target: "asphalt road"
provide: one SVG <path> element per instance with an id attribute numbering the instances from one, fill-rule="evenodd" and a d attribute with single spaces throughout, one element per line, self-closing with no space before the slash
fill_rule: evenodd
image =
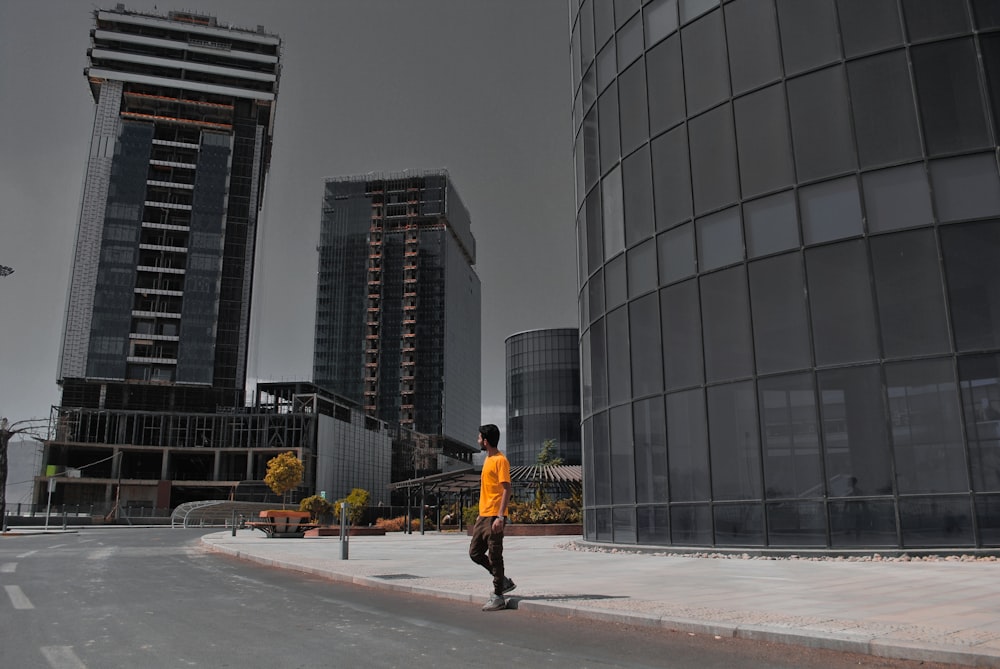
<path id="1" fill-rule="evenodd" d="M 555 668 L 648 667 L 714 669 L 834 669 L 864 667 L 936 669 L 944 665 L 891 660 L 727 638 L 721 639 L 516 611 L 483 613 L 478 606 L 347 585 L 243 562 L 201 550 L 197 537 L 206 531 L 159 528 L 87 528 L 78 533 L 0 537 L 0 667 L 7 669 L 217 668 L 272 669 L 350 667 L 551 667 Z"/>

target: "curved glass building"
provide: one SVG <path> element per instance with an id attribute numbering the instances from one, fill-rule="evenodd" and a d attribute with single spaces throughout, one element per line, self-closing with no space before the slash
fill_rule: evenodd
<path id="1" fill-rule="evenodd" d="M 506 454 L 512 466 L 534 465 L 544 442 L 551 439 L 556 442 L 556 454 L 568 465 L 581 465 L 579 330 L 574 328 L 532 330 L 511 335 L 506 340 L 506 387 L 507 409 Z"/>
<path id="2" fill-rule="evenodd" d="M 993 0 L 617 0 L 572 2 L 572 59 L 579 246 L 585 537 L 594 541 L 659 545 L 842 549 L 1000 546 L 1000 178 L 996 161 L 1000 128 L 1000 5 Z"/>

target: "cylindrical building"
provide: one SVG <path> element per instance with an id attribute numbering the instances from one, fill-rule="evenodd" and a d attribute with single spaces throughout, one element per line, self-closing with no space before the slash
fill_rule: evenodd
<path id="1" fill-rule="evenodd" d="M 1000 127 L 1000 6 L 993 0 L 615 0 L 573 0 L 571 60 L 573 70 L 586 539 L 605 542 L 685 546 L 859 548 L 1000 547 L 1000 179 L 996 160 Z"/>
<path id="2" fill-rule="evenodd" d="M 575 328 L 532 330 L 511 335 L 506 340 L 506 388 L 507 410 L 506 454 L 512 466 L 534 465 L 545 440 L 555 441 L 555 454 L 567 465 L 581 465 L 580 422 L 580 380 L 579 331 Z"/>

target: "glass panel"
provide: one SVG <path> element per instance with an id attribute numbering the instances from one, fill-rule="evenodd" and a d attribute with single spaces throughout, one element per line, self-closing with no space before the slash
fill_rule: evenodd
<path id="1" fill-rule="evenodd" d="M 658 248 L 660 284 L 664 285 L 692 275 L 696 272 L 695 250 L 693 225 L 689 223 L 660 234 L 657 238 Z"/>
<path id="2" fill-rule="evenodd" d="M 677 0 L 655 0 L 644 7 L 643 13 L 645 24 L 645 39 L 647 45 L 652 45 L 664 38 L 678 28 Z"/>
<path id="3" fill-rule="evenodd" d="M 684 80 L 689 112 L 694 114 L 710 107 L 728 98 L 730 94 L 727 57 L 722 12 L 716 11 L 681 30 L 684 70 Z"/>
<path id="4" fill-rule="evenodd" d="M 601 199 L 600 194 L 600 189 L 594 189 L 587 197 L 585 205 L 587 232 L 587 264 L 593 270 L 599 268 L 604 262 L 603 248 L 604 249 Z"/>
<path id="5" fill-rule="evenodd" d="M 922 153 L 907 60 L 905 51 L 901 50 L 848 63 L 848 74 L 855 129 L 858 143 L 859 157 L 862 166 L 870 167 L 919 158 Z"/>
<path id="6" fill-rule="evenodd" d="M 799 247 L 799 230 L 793 190 L 746 203 L 743 206 L 747 251 L 749 257 L 756 257 Z"/>
<path id="7" fill-rule="evenodd" d="M 900 498 L 899 503 L 899 513 L 903 547 L 958 546 L 972 546 L 974 543 L 970 497 L 962 496 L 919 498 Z"/>
<path id="8" fill-rule="evenodd" d="M 769 546 L 806 546 L 819 547 L 826 546 L 826 519 L 824 506 L 821 502 L 803 503 L 782 502 L 767 504 L 766 508 L 769 540 Z"/>
<path id="9" fill-rule="evenodd" d="M 667 438 L 669 461 L 670 493 L 671 502 L 709 500 L 711 496 L 709 471 L 706 411 L 703 390 L 695 389 L 666 396 Z"/>
<path id="10" fill-rule="evenodd" d="M 805 244 L 815 244 L 862 234 L 862 218 L 859 193 L 856 178 L 852 176 L 804 187 L 799 190 L 800 207 L 803 237 Z"/>
<path id="11" fill-rule="evenodd" d="M 627 155 L 649 138 L 648 126 L 645 63 L 640 60 L 623 73 L 619 79 L 620 115 L 622 154 Z"/>
<path id="12" fill-rule="evenodd" d="M 972 39 L 968 38 L 918 46 L 910 50 L 928 154 L 934 155 L 990 146 L 991 142 L 979 80 L 976 50 Z"/>
<path id="13" fill-rule="evenodd" d="M 594 431 L 593 447 L 594 455 L 593 464 L 594 478 L 594 503 L 598 505 L 611 503 L 611 481 L 609 419 L 608 411 L 593 415 Z"/>
<path id="14" fill-rule="evenodd" d="M 581 39 L 582 69 L 586 71 L 594 57 L 595 53 L 593 0 L 585 0 L 580 10 L 579 17 L 580 33 Z"/>
<path id="15" fill-rule="evenodd" d="M 752 263 L 749 267 L 749 277 L 755 350 L 757 368 L 759 373 L 770 373 L 810 367 L 811 361 L 810 344 L 801 255 L 792 253 Z"/>
<path id="16" fill-rule="evenodd" d="M 612 84 L 600 97 L 598 101 L 600 144 L 600 164 L 602 173 L 607 172 L 619 160 L 621 153 L 620 149 L 619 118 L 617 90 L 617 84 Z"/>
<path id="17" fill-rule="evenodd" d="M 680 5 L 680 15 L 682 24 L 686 23 L 719 5 L 719 0 L 681 0 Z"/>
<path id="18" fill-rule="evenodd" d="M 615 46 L 614 41 L 604 47 L 598 54 L 596 70 L 598 91 L 601 92 L 610 84 L 614 81 L 618 73 Z"/>
<path id="19" fill-rule="evenodd" d="M 896 467 L 897 489 L 900 494 L 954 492 L 969 491 L 969 484 L 957 391 L 951 360 L 947 359 L 890 364 L 885 369 Z"/>
<path id="20" fill-rule="evenodd" d="M 996 158 L 991 154 L 982 154 L 973 156 L 931 161 L 930 170 L 933 197 L 939 220 L 943 222 L 999 215 L 1000 211 L 1000 180 L 998 180 Z"/>
<path id="21" fill-rule="evenodd" d="M 683 221 L 690 219 L 692 215 L 691 182 L 688 159 L 688 145 L 685 125 L 681 126 L 651 141 L 651 150 L 656 226 L 658 230 L 670 228 Z"/>
<path id="22" fill-rule="evenodd" d="M 594 410 L 599 411 L 606 408 L 608 404 L 607 358 L 605 332 L 605 321 L 602 317 L 592 325 L 590 330 L 591 350 L 592 393 Z"/>
<path id="23" fill-rule="evenodd" d="M 655 240 L 651 239 L 627 252 L 628 291 L 629 297 L 635 297 L 657 288 L 657 249 Z"/>
<path id="24" fill-rule="evenodd" d="M 942 279 L 939 267 L 937 243 L 932 229 L 871 238 L 871 248 L 884 355 L 888 357 L 907 357 L 950 352 L 947 314 L 945 310 Z"/>
<path id="25" fill-rule="evenodd" d="M 589 191 L 598 181 L 600 176 L 599 143 L 597 112 L 596 106 L 590 110 L 585 117 L 581 136 L 583 144 L 584 158 L 584 175 L 585 189 Z"/>
<path id="26" fill-rule="evenodd" d="M 740 266 L 700 277 L 705 350 L 705 363 L 706 377 L 709 382 L 749 376 L 753 372 L 748 293 L 745 270 Z"/>
<path id="27" fill-rule="evenodd" d="M 817 372 L 828 494 L 832 497 L 883 495 L 892 494 L 891 451 L 887 429 L 880 371 L 878 366 L 859 367 Z"/>
<path id="28" fill-rule="evenodd" d="M 615 29 L 614 9 L 613 4 L 602 0 L 595 0 L 593 8 L 594 14 L 594 22 L 595 40 L 598 50 L 613 36 Z"/>
<path id="29" fill-rule="evenodd" d="M 631 404 L 612 408 L 610 412 L 611 456 L 611 487 L 612 503 L 617 504 L 635 504 L 635 472 L 634 453 L 632 441 Z"/>
<path id="30" fill-rule="evenodd" d="M 735 202 L 739 199 L 739 179 L 736 155 L 735 136 L 731 106 L 726 104 L 695 118 L 689 123 L 691 152 L 691 171 L 695 209 L 696 213 L 707 212 Z"/>
<path id="31" fill-rule="evenodd" d="M 675 34 L 646 53 L 646 61 L 649 102 L 649 118 L 651 135 L 654 136 L 682 121 L 685 116 L 684 84 L 679 35 Z"/>
<path id="32" fill-rule="evenodd" d="M 729 54 L 729 64 L 732 80 L 733 93 L 738 94 L 780 78 L 782 73 L 774 6 L 768 0 L 737 0 L 725 5 L 725 16 Z"/>
<path id="33" fill-rule="evenodd" d="M 823 497 L 824 488 L 820 452 L 815 390 L 811 373 L 760 379 L 758 388 L 761 417 L 761 433 L 766 497 L 770 499 Z"/>
<path id="34" fill-rule="evenodd" d="M 972 0 L 973 11 L 976 25 L 979 29 L 994 28 L 1000 27 L 1000 6 L 993 0 Z"/>
<path id="35" fill-rule="evenodd" d="M 589 272 L 587 265 L 588 260 L 587 241 L 587 233 L 585 217 L 585 211 L 581 211 L 577 221 L 577 247 L 578 283 L 582 289 Z"/>
<path id="36" fill-rule="evenodd" d="M 895 505 L 890 500 L 863 500 L 859 499 L 828 503 L 828 511 L 830 516 L 831 546 L 835 548 L 867 548 L 879 546 L 898 546 L 895 510 Z"/>
<path id="37" fill-rule="evenodd" d="M 896 229 L 929 225 L 933 223 L 933 214 L 931 208 L 930 191 L 923 163 L 862 174 L 862 179 L 867 220 L 870 232 L 883 232 Z"/>
<path id="38" fill-rule="evenodd" d="M 612 508 L 613 541 L 618 544 L 635 544 L 637 540 L 637 536 L 635 520 L 635 509 L 633 505 L 626 508 Z"/>
<path id="39" fill-rule="evenodd" d="M 626 67 L 638 57 L 640 56 L 644 48 L 643 39 L 643 28 L 641 16 L 636 16 L 623 27 L 622 27 L 617 36 L 618 56 L 619 67 L 622 68 Z"/>
<path id="40" fill-rule="evenodd" d="M 585 507 L 590 508 L 594 505 L 594 499 L 596 487 L 595 478 L 594 474 L 596 470 L 594 459 L 594 437 L 593 420 L 589 418 L 582 422 L 583 445 L 582 449 L 583 461 L 583 501 Z"/>
<path id="41" fill-rule="evenodd" d="M 851 119 L 847 103 L 848 95 L 843 66 L 836 66 L 787 81 L 787 91 L 791 120 L 793 144 L 798 178 L 801 182 L 835 175 L 855 169 L 854 138 L 851 129 Z M 809 39 L 813 35 L 805 34 L 802 38 Z M 814 3 L 803 2 L 804 7 Z"/>
<path id="42" fill-rule="evenodd" d="M 595 320 L 604 314 L 605 310 L 604 295 L 604 286 L 603 269 L 599 269 L 591 278 L 588 283 L 589 302 L 592 316 L 590 320 Z"/>
<path id="43" fill-rule="evenodd" d="M 781 29 L 781 42 L 786 74 L 790 75 L 835 61 L 840 59 L 840 50 L 837 18 L 833 0 L 777 0 L 778 22 Z"/>
<path id="44" fill-rule="evenodd" d="M 860 239 L 806 250 L 806 268 L 812 327 L 817 365 L 838 364 L 878 359 L 878 351 L 873 302 L 865 246 Z"/>
<path id="45" fill-rule="evenodd" d="M 627 300 L 627 284 L 625 255 L 622 254 L 607 263 L 604 269 L 605 283 L 605 291 L 606 309 L 609 311 L 622 304 Z"/>
<path id="46" fill-rule="evenodd" d="M 628 317 L 626 308 L 620 308 L 609 313 L 606 319 L 607 327 L 607 345 L 609 400 L 611 404 L 616 404 L 630 399 L 630 353 L 628 327 Z"/>
<path id="47" fill-rule="evenodd" d="M 951 2 L 939 0 L 903 0 L 903 12 L 908 33 L 911 41 L 917 41 L 929 38 L 942 37 L 968 33 L 970 29 L 968 13 L 965 2 Z"/>
<path id="48" fill-rule="evenodd" d="M 669 524 L 669 508 L 665 506 L 639 507 L 636 510 L 638 530 L 637 537 L 639 543 L 647 545 L 666 545 L 670 543 Z"/>
<path id="49" fill-rule="evenodd" d="M 640 10 L 641 0 L 614 0 L 615 25 L 619 28 L 635 14 Z"/>
<path id="50" fill-rule="evenodd" d="M 978 492 L 987 491 L 991 492 L 1000 491 L 1000 358 L 996 355 L 959 358 L 958 368 L 966 432 L 971 463 L 972 489 Z"/>
<path id="51" fill-rule="evenodd" d="M 753 382 L 745 382 L 711 387 L 707 389 L 709 423 L 712 427 L 709 434 L 712 469 L 712 486 L 713 496 L 715 500 L 738 499 L 759 499 L 761 495 L 761 471 L 756 404 Z"/>
<path id="52" fill-rule="evenodd" d="M 623 161 L 622 170 L 626 245 L 630 246 L 652 235 L 654 230 L 652 182 L 649 149 L 645 146 Z"/>
<path id="53" fill-rule="evenodd" d="M 764 546 L 763 512 L 760 504 L 730 504 L 714 507 L 715 532 L 716 546 Z"/>
<path id="54" fill-rule="evenodd" d="M 980 545 L 991 547 L 1000 546 L 1000 496 L 975 496 L 975 504 Z"/>
<path id="55" fill-rule="evenodd" d="M 711 510 L 708 506 L 697 505 L 695 506 L 673 506 L 670 511 L 671 517 L 671 532 L 673 545 L 690 546 L 710 546 L 713 542 L 713 528 Z"/>
<path id="56" fill-rule="evenodd" d="M 703 383 L 702 334 L 697 283 L 694 279 L 661 290 L 661 317 L 663 340 L 665 388 L 672 389 L 686 387 Z"/>
<path id="57" fill-rule="evenodd" d="M 625 248 L 623 197 L 623 191 L 620 168 L 616 167 L 602 181 L 601 187 L 604 234 L 604 249 L 606 259 L 611 257 Z"/>
<path id="58" fill-rule="evenodd" d="M 602 542 L 609 542 L 613 541 L 613 534 L 611 512 L 611 508 L 598 508 L 593 510 L 594 522 L 594 529 L 596 540 Z"/>
<path id="59" fill-rule="evenodd" d="M 696 221 L 697 244 L 698 258 L 700 271 L 705 272 L 727 265 L 743 261 L 743 250 L 742 229 L 738 207 L 734 207 Z"/>
<path id="60" fill-rule="evenodd" d="M 842 37 L 846 56 L 851 57 L 903 44 L 901 24 L 896 0 L 838 0 L 837 5 L 839 12 Z"/>
<path id="61" fill-rule="evenodd" d="M 667 439 L 663 399 L 659 396 L 633 403 L 633 423 L 636 463 L 636 502 L 668 502 Z"/>
<path id="62" fill-rule="evenodd" d="M 661 350 L 660 321 L 658 309 L 659 296 L 654 293 L 636 300 L 629 305 L 629 309 L 631 345 L 632 395 L 640 397 L 655 392 L 662 392 L 663 388 Z"/>
<path id="63" fill-rule="evenodd" d="M 986 350 L 1000 347 L 1000 275 L 997 271 L 997 260 L 1000 256 L 1000 224 L 996 221 L 947 227 L 940 230 L 952 323 L 957 351 Z"/>
<path id="64" fill-rule="evenodd" d="M 735 100 L 734 107 L 739 157 L 739 170 L 743 197 L 749 197 L 794 184 L 795 180 L 793 166 L 791 145 L 788 130 L 787 109 L 783 85 L 776 85 Z"/>

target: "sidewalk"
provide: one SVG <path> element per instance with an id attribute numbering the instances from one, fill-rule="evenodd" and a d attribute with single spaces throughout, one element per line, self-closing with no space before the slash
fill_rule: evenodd
<path id="1" fill-rule="evenodd" d="M 931 562 L 867 562 L 708 558 L 646 553 L 588 551 L 579 537 L 506 537 L 504 554 L 507 573 L 519 586 L 509 596 L 510 608 L 554 613 L 703 634 L 730 636 L 903 659 L 1000 668 L 1000 562 L 961 562 L 956 559 Z M 206 548 L 246 560 L 373 587 L 453 599 L 481 605 L 492 589 L 489 575 L 467 558 L 468 536 L 455 533 L 400 534 L 349 539 L 347 560 L 343 560 L 339 538 L 269 539 L 252 529 L 208 534 L 201 539 Z"/>

